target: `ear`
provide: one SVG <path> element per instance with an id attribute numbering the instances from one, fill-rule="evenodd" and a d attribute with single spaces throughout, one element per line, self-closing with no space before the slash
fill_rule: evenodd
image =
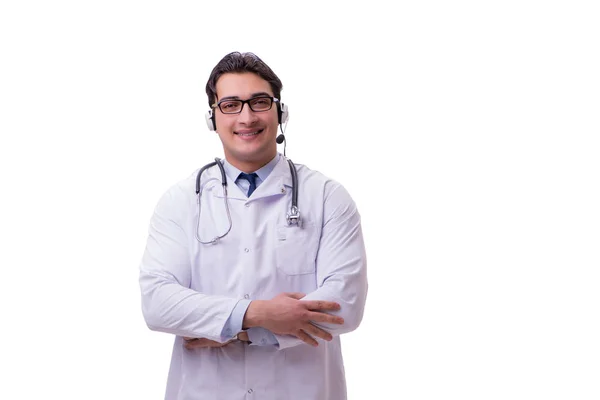
<path id="1" fill-rule="evenodd" d="M 289 117 L 289 113 L 288 108 L 284 103 L 281 103 L 279 117 L 279 124 L 283 124 L 286 123 Z"/>
<path id="2" fill-rule="evenodd" d="M 205 115 L 205 118 L 209 131 L 216 131 L 215 117 L 212 108 L 210 111 L 209 109 Z"/>

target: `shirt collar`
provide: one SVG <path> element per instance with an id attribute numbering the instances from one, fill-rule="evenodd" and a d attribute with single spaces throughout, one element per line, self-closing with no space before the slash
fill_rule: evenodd
<path id="1" fill-rule="evenodd" d="M 278 152 L 274 158 L 265 165 L 256 171 L 253 171 L 257 174 L 260 181 L 261 182 L 265 181 L 277 164 L 281 156 Z M 228 181 L 235 182 L 242 171 L 238 169 L 232 165 L 224 158 L 223 163 L 224 168 Z"/>

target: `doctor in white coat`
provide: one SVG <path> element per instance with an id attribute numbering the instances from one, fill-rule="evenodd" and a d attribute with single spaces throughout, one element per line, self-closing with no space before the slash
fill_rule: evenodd
<path id="1" fill-rule="evenodd" d="M 280 100 L 282 83 L 272 70 L 253 53 L 235 53 L 227 54 L 213 69 L 206 88 L 210 107 L 207 120 L 210 129 L 217 132 L 223 145 L 225 159 L 220 161 L 224 177 L 218 165 L 204 169 L 197 184 L 198 171 L 171 187 L 160 199 L 151 219 L 147 244 L 140 267 L 140 282 L 143 314 L 149 328 L 175 335 L 165 400 L 235 399 L 286 400 L 341 400 L 347 398 L 340 336 L 357 328 L 362 320 L 367 292 L 366 258 L 359 212 L 348 192 L 338 183 L 303 165 L 291 163 L 277 151 L 277 128 L 287 120 L 287 108 Z M 289 219 L 296 189 L 299 220 Z"/>

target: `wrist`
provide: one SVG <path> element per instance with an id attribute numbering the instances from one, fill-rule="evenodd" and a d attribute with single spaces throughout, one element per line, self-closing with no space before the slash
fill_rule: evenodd
<path id="1" fill-rule="evenodd" d="M 264 308 L 265 300 L 252 300 L 247 309 L 242 322 L 242 329 L 247 329 L 249 328 L 261 326 L 263 320 Z"/>

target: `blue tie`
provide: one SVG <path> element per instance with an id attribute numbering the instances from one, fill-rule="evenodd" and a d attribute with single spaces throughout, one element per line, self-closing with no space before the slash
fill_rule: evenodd
<path id="1" fill-rule="evenodd" d="M 248 174 L 241 172 L 238 178 L 239 179 L 246 179 L 250 184 L 247 194 L 249 198 L 256 188 L 256 179 L 258 176 L 256 173 Z"/>

